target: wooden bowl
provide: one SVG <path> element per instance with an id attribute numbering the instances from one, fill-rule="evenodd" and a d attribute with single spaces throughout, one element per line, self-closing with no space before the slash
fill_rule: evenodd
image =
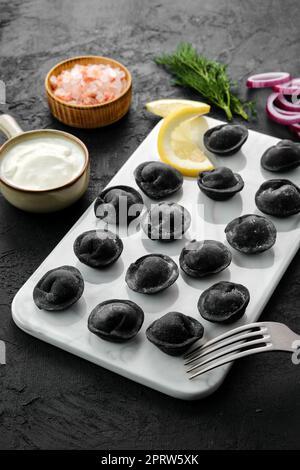
<path id="1" fill-rule="evenodd" d="M 127 113 L 131 103 L 132 95 L 132 83 L 131 74 L 125 66 L 118 62 L 109 58 L 98 56 L 80 56 L 62 61 L 52 68 L 48 73 L 45 80 L 45 85 L 48 102 L 51 113 L 60 121 L 69 126 L 80 128 L 94 128 L 106 126 L 119 120 Z M 50 77 L 59 75 L 64 70 L 70 69 L 76 64 L 108 64 L 121 69 L 126 75 L 127 85 L 122 94 L 115 99 L 102 104 L 92 105 L 79 105 L 69 104 L 55 96 L 52 89 L 50 81 Z"/>

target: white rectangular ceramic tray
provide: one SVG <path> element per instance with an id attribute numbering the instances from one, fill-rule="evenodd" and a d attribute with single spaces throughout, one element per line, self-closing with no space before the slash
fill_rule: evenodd
<path id="1" fill-rule="evenodd" d="M 299 247 L 300 241 L 299 214 L 284 220 L 273 219 L 278 231 L 278 237 L 274 248 L 260 255 L 248 256 L 233 251 L 233 261 L 229 268 L 217 275 L 202 280 L 192 279 L 181 275 L 173 286 L 159 294 L 148 296 L 133 292 L 126 285 L 124 278 L 128 265 L 140 256 L 152 252 L 169 254 L 177 263 L 183 245 L 186 240 L 169 243 L 147 240 L 141 231 L 123 239 L 124 251 L 117 263 L 107 270 L 97 271 L 81 264 L 75 256 L 72 247 L 75 239 L 81 232 L 99 227 L 92 204 L 79 220 L 19 291 L 15 297 L 12 306 L 13 319 L 22 330 L 36 337 L 135 381 L 172 396 L 183 399 L 197 399 L 212 393 L 222 382 L 229 368 L 229 364 L 190 381 L 185 373 L 182 358 L 174 358 L 163 353 L 146 339 L 145 331 L 149 324 L 169 311 L 179 311 L 199 319 L 205 327 L 205 340 L 213 337 L 229 328 L 217 326 L 202 319 L 197 311 L 197 301 L 202 291 L 219 280 L 231 280 L 246 285 L 250 292 L 251 299 L 244 318 L 238 324 L 257 320 L 277 284 Z M 168 199 L 179 202 L 192 212 L 193 223 L 185 238 L 225 240 L 224 227 L 232 219 L 242 214 L 258 212 L 254 202 L 255 191 L 264 179 L 275 177 L 271 173 L 263 172 L 260 166 L 260 158 L 264 150 L 279 140 L 250 130 L 248 140 L 239 153 L 229 158 L 212 158 L 217 165 L 225 165 L 240 173 L 245 181 L 245 187 L 243 191 L 227 202 L 214 202 L 200 193 L 195 179 L 184 179 L 183 191 Z M 115 344 L 104 341 L 88 331 L 87 322 L 90 311 L 100 302 L 109 298 L 131 299 L 142 307 L 145 313 L 144 325 L 135 339 L 125 344 Z M 59 313 L 46 312 L 38 309 L 32 299 L 32 292 L 36 283 L 48 270 L 67 264 L 79 268 L 85 280 L 85 292 L 79 302 L 66 311 Z M 133 172 L 137 165 L 146 160 L 157 159 L 156 141 L 160 123 L 158 124 L 110 182 L 109 186 L 121 184 L 136 187 Z M 296 184 L 300 185 L 300 169 L 283 176 L 291 179 Z M 215 119 L 207 118 L 210 128 L 221 123 Z M 151 201 L 145 196 L 144 202 L 149 206 Z"/>

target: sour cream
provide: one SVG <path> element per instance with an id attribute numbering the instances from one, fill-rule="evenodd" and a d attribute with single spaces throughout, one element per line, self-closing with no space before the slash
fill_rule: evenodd
<path id="1" fill-rule="evenodd" d="M 0 166 L 0 174 L 3 181 L 23 189 L 32 190 L 47 190 L 62 186 L 79 176 L 85 164 L 85 155 L 84 151 L 79 144 L 72 140 L 59 135 L 47 136 L 42 133 L 39 135 L 26 137 L 5 150 Z"/>

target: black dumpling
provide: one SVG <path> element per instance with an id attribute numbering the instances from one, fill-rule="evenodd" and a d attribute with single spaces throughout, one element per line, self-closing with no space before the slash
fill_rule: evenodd
<path id="1" fill-rule="evenodd" d="M 98 229 L 99 230 L 91 230 L 83 233 L 77 237 L 74 243 L 74 252 L 79 260 L 86 265 L 95 268 L 102 268 L 107 267 L 117 261 L 123 250 L 123 244 L 121 239 L 111 231 Z"/>
<path id="2" fill-rule="evenodd" d="M 204 144 L 207 149 L 211 152 L 221 156 L 229 156 L 234 154 L 238 152 L 242 146 L 246 141 L 248 137 L 248 130 L 245 126 L 238 124 L 235 125 L 231 124 L 222 124 L 207 130 L 204 135 Z"/>
<path id="3" fill-rule="evenodd" d="M 127 225 L 139 216 L 143 209 L 143 201 L 142 197 L 138 191 L 130 186 L 118 186 L 110 187 L 101 192 L 96 199 L 94 206 L 94 211 L 96 216 L 105 222 L 117 225 Z"/>
<path id="4" fill-rule="evenodd" d="M 300 188 L 289 180 L 283 179 L 272 179 L 264 182 L 257 191 L 255 197 L 255 201 L 258 208 L 260 210 L 266 214 L 278 217 L 287 217 L 296 214 L 300 212 Z"/>
<path id="5" fill-rule="evenodd" d="M 182 206 L 176 203 L 161 202 L 161 203 L 153 205 L 142 222 L 142 226 L 143 230 L 148 237 L 153 240 L 168 241 L 172 241 L 177 239 L 181 239 L 183 234 L 187 231 L 191 223 L 191 217 L 189 211 Z"/>
<path id="6" fill-rule="evenodd" d="M 263 252 L 271 248 L 275 244 L 277 232 L 273 222 L 265 217 L 253 214 L 247 214 L 234 219 L 226 226 L 225 231 L 227 240 L 230 245 L 237 250 L 243 253 L 252 254 Z"/>
<path id="7" fill-rule="evenodd" d="M 125 280 L 129 288 L 137 292 L 145 294 L 153 294 L 161 291 L 172 285 L 177 279 L 179 275 L 179 271 L 177 265 L 169 256 L 160 254 L 149 254 L 138 259 L 133 263 L 129 267 L 126 274 Z"/>
<path id="8" fill-rule="evenodd" d="M 267 149 L 263 154 L 261 158 L 261 166 L 265 169 L 272 172 L 282 172 L 291 170 L 297 168 L 300 164 L 300 144 L 289 140 L 283 140 L 275 145 Z"/>
<path id="9" fill-rule="evenodd" d="M 165 353 L 172 356 L 178 356 L 186 352 L 192 344 L 203 336 L 204 330 L 203 326 L 195 319 L 189 316 L 187 316 L 179 312 L 170 312 L 156 320 L 147 328 L 146 333 L 147 339 Z"/>
<path id="10" fill-rule="evenodd" d="M 84 289 L 84 281 L 79 270 L 72 266 L 62 266 L 57 268 L 56 268 L 49 271 L 42 277 L 35 287 L 33 293 L 33 299 L 38 308 L 50 311 L 60 311 L 66 309 L 79 300 L 83 293 Z"/>
<path id="11" fill-rule="evenodd" d="M 183 176 L 179 171 L 167 164 L 157 161 L 150 161 L 139 164 L 134 173 L 135 179 L 137 184 L 144 193 L 149 197 L 156 200 L 164 198 L 178 191 L 182 187 L 183 181 Z"/>
<path id="12" fill-rule="evenodd" d="M 102 339 L 111 342 L 124 342 L 129 340 L 136 336 L 142 325 L 144 320 L 144 312 L 137 304 L 128 300 L 113 299 L 102 302 L 95 307 L 90 314 L 88 320 L 88 327 L 90 331 Z"/>
<path id="13" fill-rule="evenodd" d="M 219 241 L 211 240 L 198 241 L 194 240 L 187 243 L 183 249 L 180 255 L 179 261 L 181 269 L 188 275 L 192 277 L 199 278 L 218 273 L 225 269 L 230 265 L 232 257 L 231 253 L 225 245 Z"/>
<path id="14" fill-rule="evenodd" d="M 222 281 L 213 285 L 204 291 L 200 296 L 198 303 L 198 308 L 199 312 L 203 318 L 211 322 L 220 323 L 231 323 L 241 318 L 244 314 L 250 299 L 250 295 L 248 290 L 245 286 L 232 282 Z"/>
<path id="15" fill-rule="evenodd" d="M 226 200 L 232 197 L 237 193 L 242 190 L 244 186 L 244 182 L 241 176 L 237 173 L 233 173 L 231 169 L 226 167 L 218 167 L 218 168 L 200 173 L 197 182 L 200 190 L 208 197 L 214 200 L 221 201 Z"/>

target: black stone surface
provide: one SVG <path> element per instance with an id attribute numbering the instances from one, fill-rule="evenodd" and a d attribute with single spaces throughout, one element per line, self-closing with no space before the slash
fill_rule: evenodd
<path id="1" fill-rule="evenodd" d="M 0 78 L 7 84 L 7 104 L 0 107 L 0 111 L 12 113 L 26 130 L 49 127 L 69 130 L 85 141 L 91 153 L 92 165 L 91 181 L 88 191 L 82 200 L 66 211 L 48 216 L 26 214 L 13 208 L 0 197 L 0 339 L 5 340 L 7 348 L 7 365 L 0 367 L 0 448 L 5 449 L 185 449 L 251 449 L 255 448 L 276 449 L 300 448 L 300 368 L 293 365 L 288 355 L 279 353 L 249 358 L 235 365 L 221 388 L 213 396 L 198 402 L 182 402 L 153 391 L 26 335 L 12 323 L 10 308 L 14 294 L 49 253 L 90 203 L 147 135 L 157 121 L 143 110 L 144 103 L 155 98 L 184 96 L 192 99 L 194 94 L 171 86 L 168 75 L 153 63 L 153 57 L 164 51 L 172 51 L 180 40 L 190 41 L 206 55 L 228 63 L 231 76 L 237 81 L 243 95 L 246 76 L 259 71 L 284 70 L 299 76 L 299 9 L 297 0 L 280 1 L 200 0 L 84 0 L 0 0 Z M 51 117 L 44 99 L 43 80 L 48 69 L 63 58 L 87 53 L 111 56 L 125 63 L 132 72 L 134 81 L 134 100 L 129 114 L 118 123 L 108 128 L 90 131 L 68 129 Z M 300 256 L 299 251 L 264 311 L 263 320 L 282 321 L 300 333 Z M 268 90 L 250 93 L 257 101 L 258 119 L 249 123 L 249 127 L 282 138 L 291 137 L 289 131 L 267 120 L 264 110 Z M 222 114 L 214 110 L 213 116 L 223 118 Z"/>

